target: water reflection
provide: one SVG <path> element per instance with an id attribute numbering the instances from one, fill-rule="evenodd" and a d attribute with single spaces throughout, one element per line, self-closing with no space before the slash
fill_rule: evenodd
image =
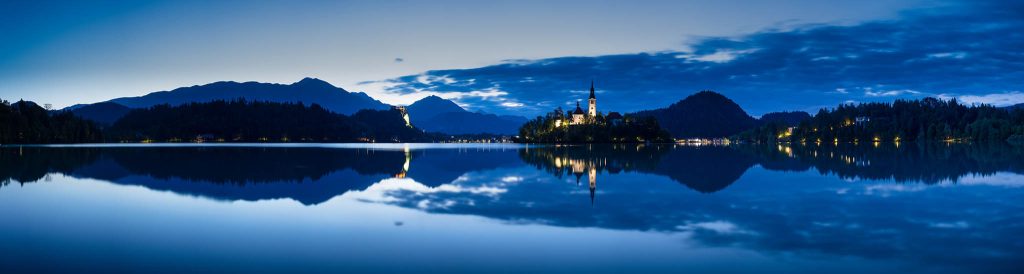
<path id="1" fill-rule="evenodd" d="M 529 224 L 568 228 L 594 228 L 685 236 L 702 246 L 742 248 L 773 255 L 806 257 L 823 256 L 853 257 L 924 265 L 924 271 L 950 267 L 998 272 L 1018 268 L 1024 244 L 1017 236 L 1024 231 L 1024 171 L 1024 151 L 1019 147 L 992 145 L 903 144 L 871 146 L 701 146 L 646 145 L 636 146 L 559 146 L 506 148 L 400 149 L 297 147 L 0 147 L 0 180 L 5 185 L 47 181 L 54 173 L 222 201 L 290 199 L 306 205 L 318 205 L 348 193 L 358 193 L 360 202 L 432 213 L 478 216 L 508 224 Z"/>
<path id="2" fill-rule="evenodd" d="M 78 178 L 97 179 L 118 184 L 143 186 L 151 189 L 221 200 L 257 200 L 289 198 L 308 205 L 321 203 L 351 190 L 361 190 L 386 178 L 415 176 L 418 182 L 435 187 L 453 181 L 466 172 L 473 170 L 485 170 L 506 165 L 520 164 L 514 153 L 497 149 L 475 149 L 471 151 L 451 149 L 427 150 L 357 149 L 329 149 L 310 147 L 271 148 L 235 147 L 0 147 L 0 187 L 15 182 L 23 184 L 40 181 L 53 172 Z M 411 162 L 416 162 L 415 168 L 410 171 Z"/>
<path id="3" fill-rule="evenodd" d="M 289 198 L 308 204 L 316 204 L 351 190 L 361 190 L 386 178 L 409 178 L 428 187 L 436 187 L 454 182 L 468 173 L 529 165 L 561 179 L 573 176 L 577 185 L 585 184 L 593 200 L 601 174 L 635 173 L 663 176 L 699 193 L 713 193 L 727 188 L 755 165 L 771 171 L 801 172 L 813 169 L 822 174 L 849 180 L 863 179 L 927 183 L 955 182 L 966 176 L 985 176 L 1003 172 L 1024 174 L 1024 150 L 1020 147 L 993 144 L 980 145 L 919 144 L 897 146 L 896 145 L 827 146 L 810 145 L 744 146 L 608 145 L 457 149 L 330 149 L 313 147 L 0 147 L 0 183 L 5 184 L 38 182 L 51 173 L 94 179 L 222 200 L 249 200 Z"/>

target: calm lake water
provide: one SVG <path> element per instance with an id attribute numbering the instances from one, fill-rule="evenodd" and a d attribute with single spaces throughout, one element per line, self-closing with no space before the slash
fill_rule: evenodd
<path id="1" fill-rule="evenodd" d="M 390 145 L 160 145 L 132 146 L 0 147 L 0 272 L 444 272 L 617 272 L 640 273 L 660 272 L 973 273 L 1024 273 L 1024 148 L 992 145 L 901 144 L 820 146 L 717 146 L 629 145 L 559 146 L 394 144 Z"/>

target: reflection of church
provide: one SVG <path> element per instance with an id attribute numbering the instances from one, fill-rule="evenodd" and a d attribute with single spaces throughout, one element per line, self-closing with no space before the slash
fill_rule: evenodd
<path id="1" fill-rule="evenodd" d="M 596 163 L 577 159 L 572 159 L 556 157 L 554 160 L 555 162 L 555 166 L 559 168 L 566 167 L 571 170 L 572 174 L 576 176 L 576 185 L 580 187 L 582 176 L 586 173 L 588 177 L 590 197 L 591 203 L 593 206 L 596 189 L 596 179 L 598 171 Z"/>

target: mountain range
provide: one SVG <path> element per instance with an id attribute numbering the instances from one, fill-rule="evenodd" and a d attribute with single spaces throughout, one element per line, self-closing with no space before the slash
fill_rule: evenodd
<path id="1" fill-rule="evenodd" d="M 363 109 L 378 110 L 390 110 L 391 106 L 374 99 L 364 93 L 358 92 L 351 92 L 315 78 L 305 78 L 292 84 L 276 84 L 270 83 L 225 81 L 155 92 L 143 96 L 118 98 L 94 104 L 76 105 L 63 109 L 102 125 L 111 125 L 133 109 L 146 108 L 165 104 L 173 106 L 196 102 L 201 103 L 223 100 L 227 101 L 243 98 L 249 101 L 263 101 L 268 102 L 317 104 L 330 111 L 340 114 L 351 115 Z M 428 132 L 438 132 L 448 134 L 514 134 L 526 118 L 515 116 L 501 116 L 490 114 L 469 112 L 451 101 L 435 96 L 431 96 L 420 100 L 408 107 L 413 125 Z"/>
<path id="2" fill-rule="evenodd" d="M 70 106 L 64 110 L 102 125 L 111 125 L 133 109 L 146 108 L 164 104 L 173 106 L 196 102 L 208 102 L 220 100 L 233 100 L 241 98 L 251 101 L 264 101 L 268 102 L 317 104 L 328 110 L 339 114 L 350 115 L 363 109 L 384 110 L 392 107 L 360 92 L 351 92 L 315 78 L 306 78 L 291 84 L 224 81 L 151 93 L 143 96 L 118 98 L 94 104 Z M 701 91 L 664 108 L 636 112 L 635 115 L 653 117 L 676 138 L 714 138 L 730 136 L 768 122 L 778 122 L 792 127 L 811 116 L 805 112 L 782 112 L 765 114 L 759 119 L 752 118 L 737 104 L 723 95 L 710 91 Z M 499 115 L 468 111 L 452 101 L 436 96 L 428 96 L 406 107 L 411 123 L 422 131 L 457 135 L 466 134 L 485 134 L 514 135 L 528 119 L 520 116 Z"/>

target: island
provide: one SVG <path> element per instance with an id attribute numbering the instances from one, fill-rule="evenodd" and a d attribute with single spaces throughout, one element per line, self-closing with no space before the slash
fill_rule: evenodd
<path id="1" fill-rule="evenodd" d="M 623 115 L 617 112 L 610 112 L 606 115 L 597 110 L 597 101 L 593 82 L 591 82 L 587 111 L 582 110 L 577 100 L 575 109 L 571 111 L 565 111 L 559 107 L 543 116 L 539 116 L 527 122 L 520 128 L 517 142 L 528 143 L 664 143 L 673 141 L 671 135 L 658 125 L 658 121 L 654 117 L 631 115 Z"/>

